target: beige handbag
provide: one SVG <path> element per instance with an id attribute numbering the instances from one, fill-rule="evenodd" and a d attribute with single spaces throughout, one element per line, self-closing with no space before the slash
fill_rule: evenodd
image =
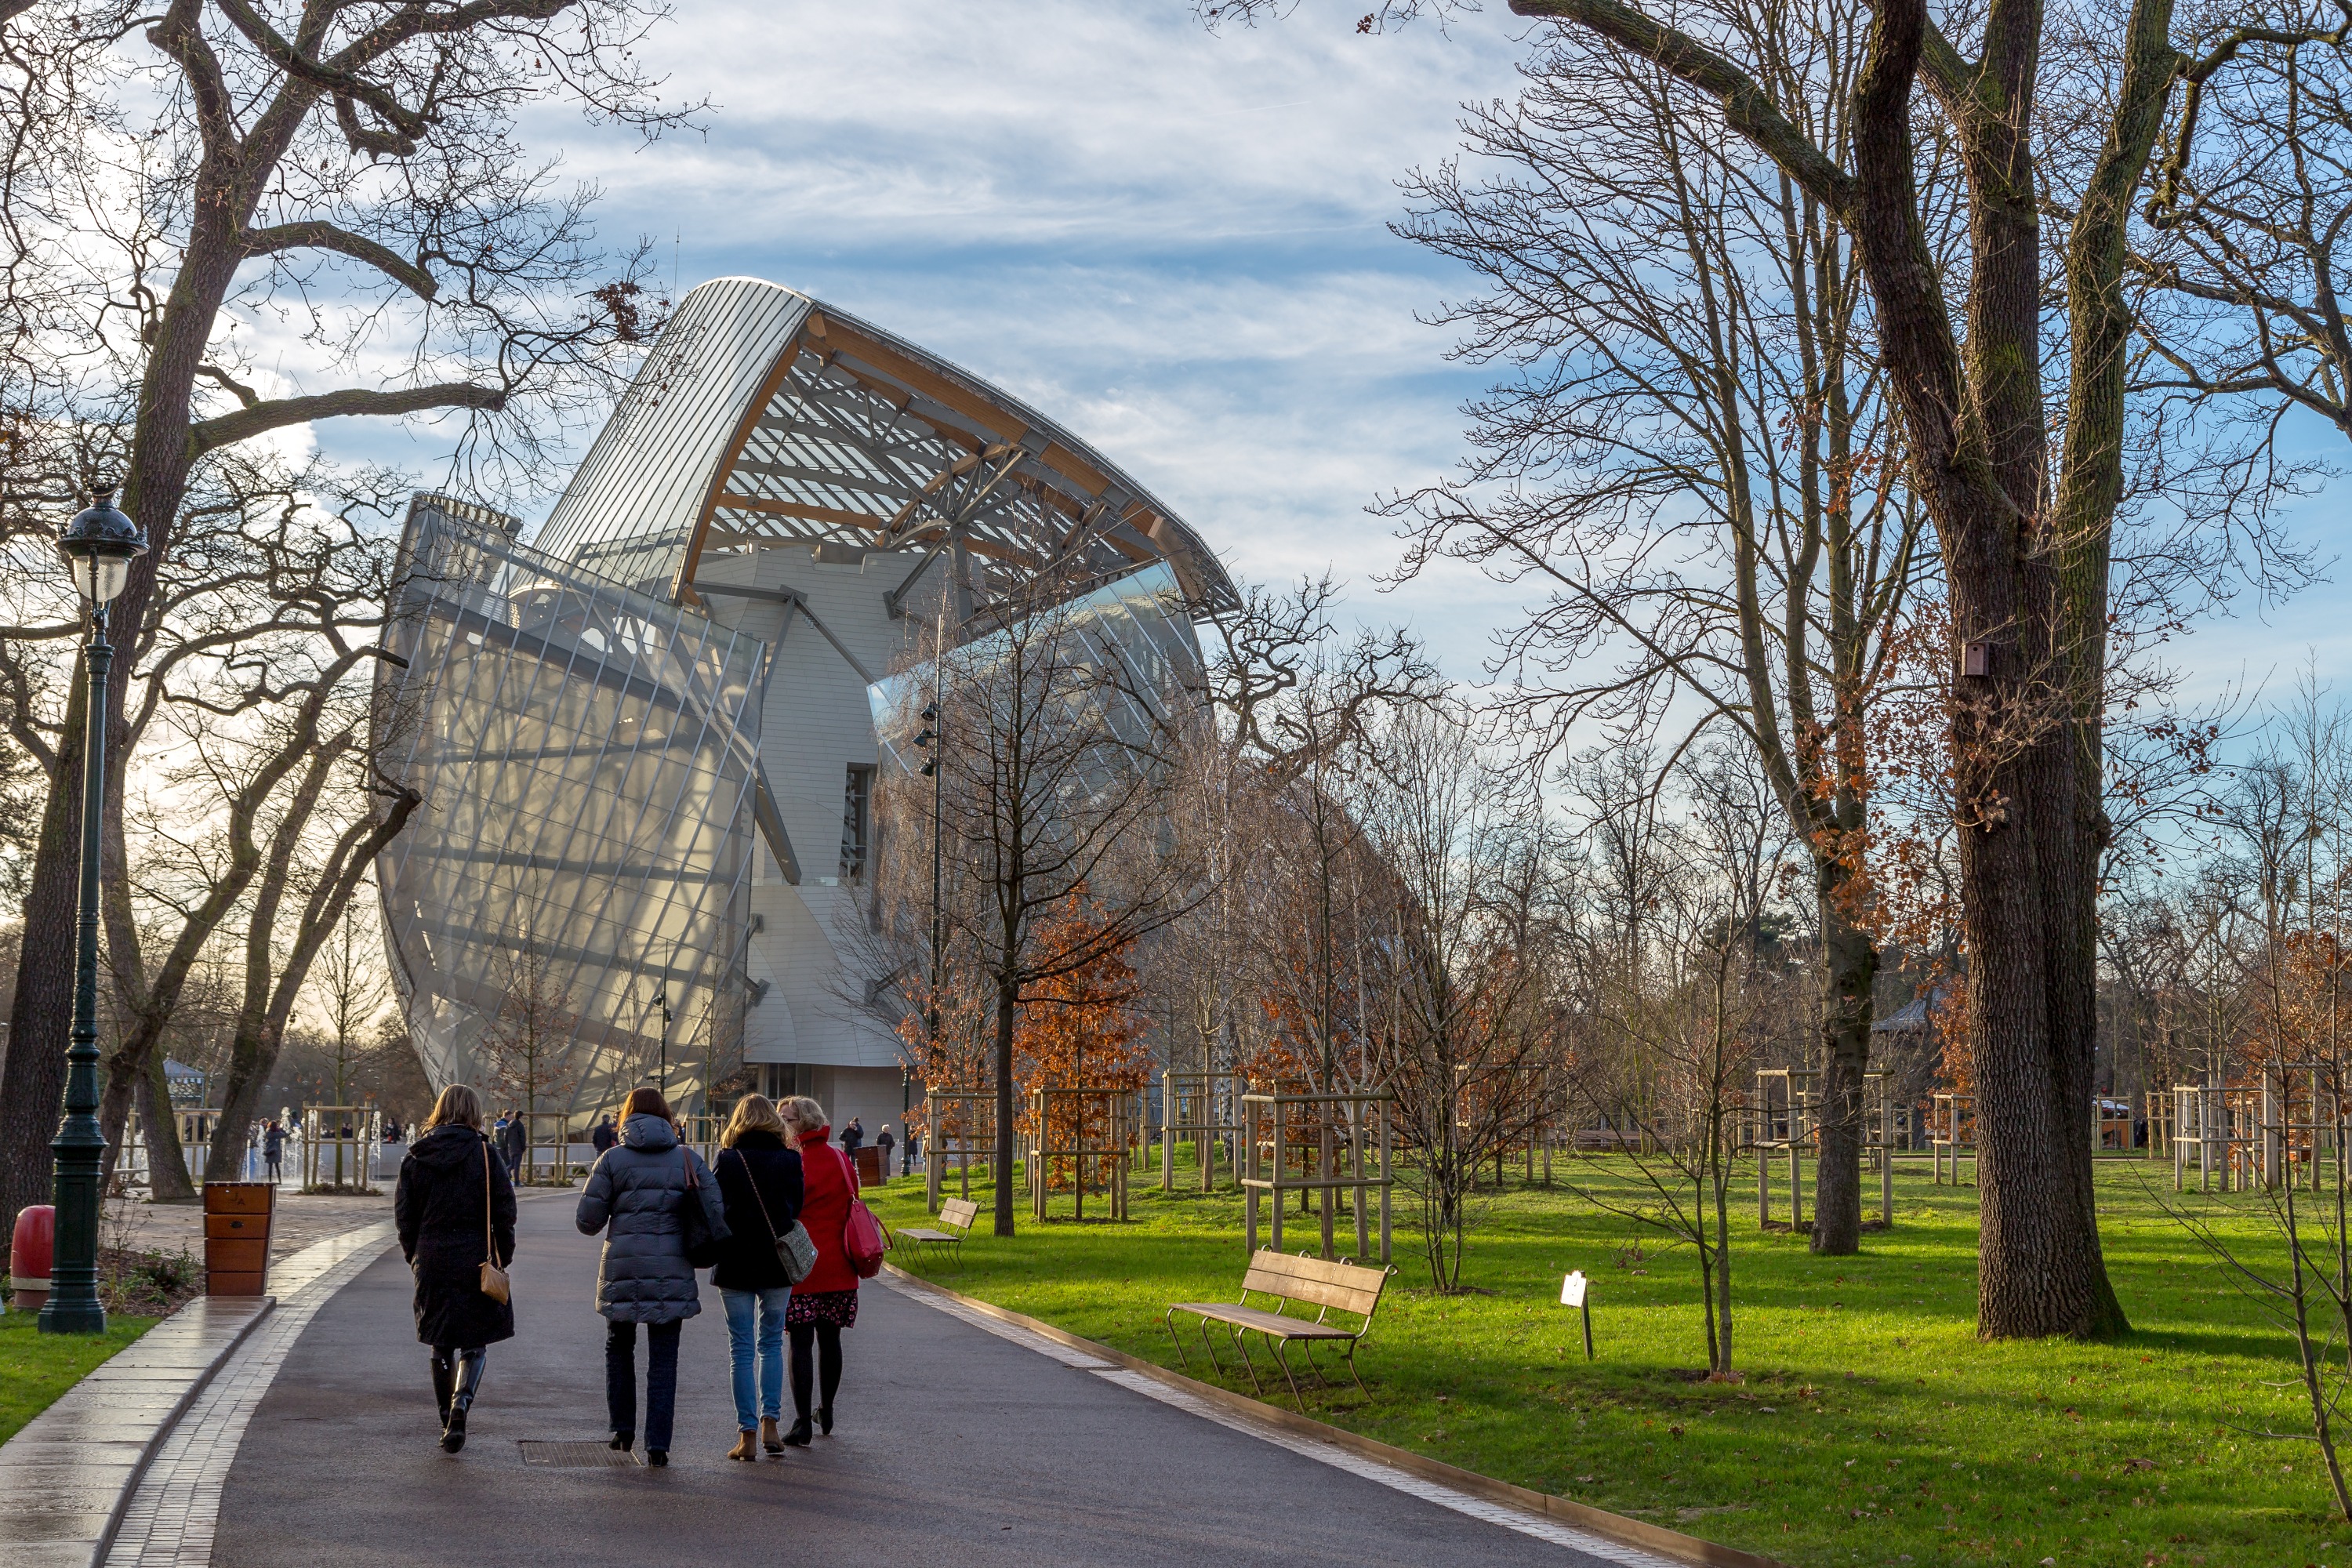
<path id="1" fill-rule="evenodd" d="M 510 1301 L 510 1288 L 508 1275 L 496 1260 L 489 1147 L 487 1139 L 484 1145 L 485 1169 L 485 1200 L 486 1257 L 480 1267 L 478 1288 L 482 1293 L 501 1303 Z"/>

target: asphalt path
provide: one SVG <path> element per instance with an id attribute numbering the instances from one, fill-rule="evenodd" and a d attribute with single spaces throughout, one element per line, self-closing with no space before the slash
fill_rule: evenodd
<path id="1" fill-rule="evenodd" d="M 425 1349 L 414 1340 L 410 1275 L 394 1250 L 327 1302 L 287 1356 L 229 1470 L 211 1561 L 233 1568 L 311 1568 L 339 1564 L 501 1568 L 584 1560 L 639 1564 L 807 1562 L 991 1567 L 997 1564 L 1233 1565 L 1510 1564 L 1601 1568 L 1600 1559 L 1426 1501 L 1184 1412 L 989 1332 L 878 1284 L 866 1286 L 858 1325 L 845 1337 L 845 1369 L 834 1437 L 750 1465 L 724 1458 L 734 1436 L 724 1319 L 715 1289 L 684 1330 L 677 1433 L 667 1469 L 526 1466 L 522 1440 L 602 1442 L 604 1321 L 592 1310 L 598 1242 L 576 1233 L 568 1198 L 526 1200 L 513 1275 L 519 1336 L 493 1349 L 463 1454 L 440 1454 Z"/>

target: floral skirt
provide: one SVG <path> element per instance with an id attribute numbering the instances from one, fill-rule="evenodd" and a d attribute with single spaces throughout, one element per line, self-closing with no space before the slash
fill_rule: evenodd
<path id="1" fill-rule="evenodd" d="M 858 1291 L 853 1288 L 845 1290 L 808 1293 L 794 1289 L 787 1307 L 785 1323 L 787 1328 L 830 1323 L 839 1329 L 853 1328 L 856 1318 Z"/>

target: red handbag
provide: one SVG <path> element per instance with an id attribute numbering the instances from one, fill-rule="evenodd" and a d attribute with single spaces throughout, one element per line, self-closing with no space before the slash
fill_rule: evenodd
<path id="1" fill-rule="evenodd" d="M 844 1151 L 835 1150 L 841 1156 L 850 1194 L 844 1232 L 844 1247 L 847 1260 L 859 1279 L 873 1279 L 878 1274 L 889 1243 L 879 1222 L 856 1194 L 857 1183 L 854 1166 Z"/>

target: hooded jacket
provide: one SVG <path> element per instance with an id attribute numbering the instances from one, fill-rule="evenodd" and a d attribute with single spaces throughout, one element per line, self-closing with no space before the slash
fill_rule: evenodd
<path id="1" fill-rule="evenodd" d="M 681 1217 L 686 1203 L 698 1202 L 714 1235 L 728 1235 L 718 1182 L 694 1150 L 682 1148 L 669 1121 L 643 1112 L 625 1120 L 619 1144 L 600 1157 L 589 1176 L 578 1205 L 577 1225 L 583 1234 L 607 1233 L 598 1276 L 597 1310 L 613 1321 L 667 1323 L 699 1314 L 698 1286 L 687 1255 Z"/>
<path id="2" fill-rule="evenodd" d="M 504 1163 L 490 1156 L 488 1139 L 471 1128 L 452 1124 L 436 1128 L 408 1146 L 395 1187 L 395 1221 L 401 1245 L 417 1282 L 414 1305 L 420 1342 L 463 1349 L 509 1339 L 514 1333 L 512 1308 L 479 1291 L 479 1268 L 493 1236 L 501 1266 L 511 1260 L 515 1247 L 516 1196 Z M 484 1224 L 487 1195 L 490 1223 Z"/>

